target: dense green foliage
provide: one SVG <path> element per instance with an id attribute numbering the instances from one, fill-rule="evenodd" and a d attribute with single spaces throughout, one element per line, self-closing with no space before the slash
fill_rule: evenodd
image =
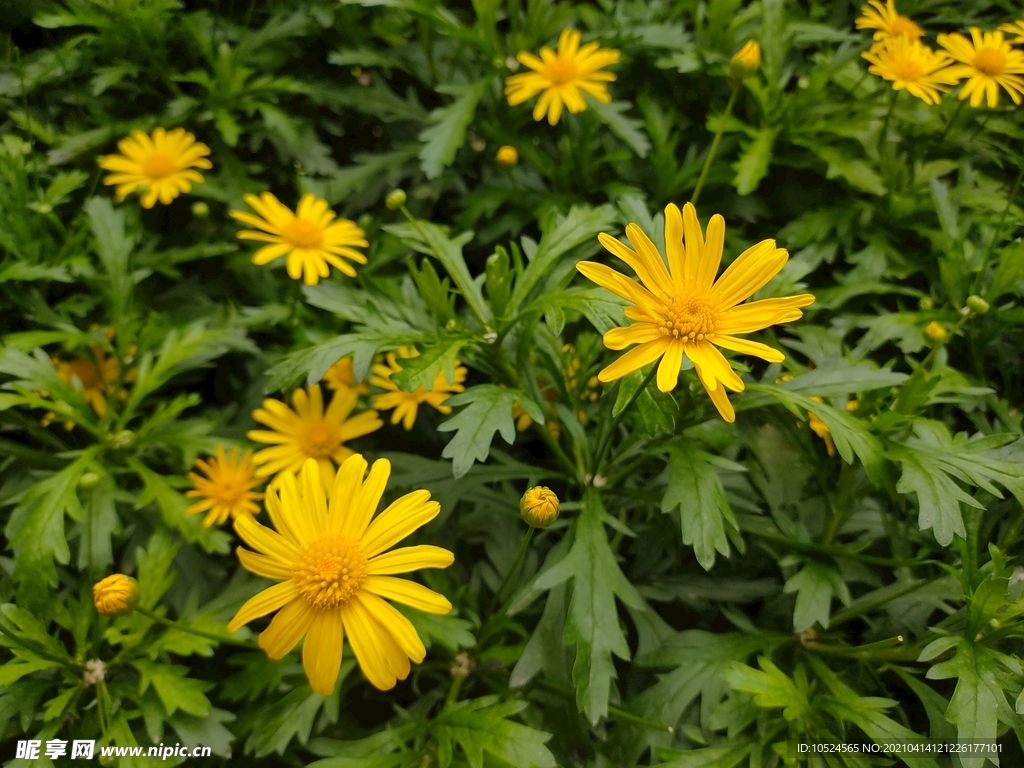
<path id="1" fill-rule="evenodd" d="M 858 6 L 846 0 L 597 0 L 586 2 L 392 0 L 68 0 L 7 3 L 0 42 L 0 494 L 4 554 L 0 561 L 0 759 L 21 739 L 94 739 L 103 744 L 189 743 L 213 747 L 212 764 L 355 766 L 772 766 L 786 763 L 786 740 L 1000 739 L 1004 765 L 1024 763 L 1023 572 L 1014 562 L 1024 536 L 1024 332 L 1024 211 L 1015 194 L 1024 157 L 1024 114 L 1003 92 L 998 109 L 962 107 L 954 92 L 933 107 L 866 72 L 870 33 L 854 30 Z M 448 416 L 422 405 L 411 433 L 390 423 L 350 447 L 394 465 L 387 498 L 426 487 L 443 509 L 413 540 L 453 550 L 454 566 L 417 575 L 456 606 L 448 617 L 407 612 L 428 648 L 426 660 L 390 692 L 373 689 L 346 647 L 340 682 L 331 697 L 310 690 L 297 651 L 281 661 L 219 641 L 238 606 L 269 583 L 239 566 L 231 525 L 205 528 L 184 497 L 194 459 L 246 441 L 259 402 L 316 381 L 348 354 L 361 380 L 377 355 L 407 345 L 422 351 L 394 382 L 411 391 L 462 361 L 470 373 Z M 590 379 L 614 358 L 599 335 L 625 321 L 622 302 L 576 273 L 575 262 L 591 258 L 633 275 L 597 244 L 635 221 L 664 251 L 664 205 L 690 199 L 716 130 L 724 134 L 697 209 L 726 217 L 725 264 L 751 244 L 772 237 L 792 255 L 786 268 L 754 298 L 814 293 L 803 319 L 756 335 L 787 355 L 782 365 L 733 354 L 747 391 L 732 395 L 737 421 L 724 423 L 689 365 L 671 394 L 649 387 L 623 412 L 643 373 L 600 387 Z M 312 191 L 366 231 L 368 264 L 305 287 L 277 264 L 257 267 L 228 210 L 247 210 L 242 195 L 270 190 L 288 207 Z M 552 45 L 566 25 L 621 53 L 610 102 L 550 124 L 507 102 L 501 90 L 517 52 Z M 132 131 L 182 126 L 210 147 L 213 167 L 188 195 L 145 210 L 135 194 L 118 204 L 95 162 Z M 929 35 L 1013 21 L 1010 2 L 906 0 L 900 5 Z M 96 349 L 120 361 L 103 416 L 54 365 Z M 91 585 L 113 571 L 137 577 L 143 609 L 210 636 L 166 626 L 139 612 L 113 619 L 95 613 Z M 562 499 L 560 519 L 534 535 L 520 566 L 520 495 L 540 483 Z M 729 58 L 751 37 L 761 41 L 763 66 L 742 84 L 727 120 Z M 412 221 L 383 203 L 393 187 L 406 189 Z M 888 766 L 882 757 L 842 755 L 827 765 Z M 82 680 L 90 659 L 104 661 L 104 681 Z M 497 164 L 498 146 L 515 146 L 518 165 Z M 535 421 L 517 432 L 515 405 Z M 233 637 L 254 639 L 262 619 Z M 605 438 L 609 458 L 593 481 Z"/>

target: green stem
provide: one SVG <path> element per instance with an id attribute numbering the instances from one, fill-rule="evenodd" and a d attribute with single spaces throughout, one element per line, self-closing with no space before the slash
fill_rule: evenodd
<path id="1" fill-rule="evenodd" d="M 592 466 L 591 481 L 596 477 L 604 457 L 611 445 L 615 432 L 628 410 L 639 397 L 656 375 L 659 366 L 655 364 L 639 386 L 630 397 L 617 416 L 615 416 L 609 428 L 602 438 Z"/>
<path id="2" fill-rule="evenodd" d="M 617 707 L 608 705 L 608 714 L 617 719 L 629 722 L 649 728 L 669 733 L 674 733 L 674 727 L 639 716 Z M 574 694 L 570 691 L 541 677 L 537 682 L 541 687 L 569 698 L 574 699 Z"/>
<path id="3" fill-rule="evenodd" d="M 894 89 L 891 96 L 889 106 L 885 116 L 879 136 L 877 149 L 880 156 L 882 149 L 884 143 L 891 117 L 900 92 Z"/>
<path id="4" fill-rule="evenodd" d="M 964 325 L 973 315 L 973 312 L 966 314 L 962 314 L 960 318 L 944 339 L 937 342 L 922 361 L 918 367 L 923 368 L 929 366 L 934 359 L 938 352 Z"/>
<path id="5" fill-rule="evenodd" d="M 140 607 L 136 607 L 135 610 L 150 619 L 167 627 L 223 643 L 252 650 L 261 650 L 257 644 L 250 641 L 240 640 L 196 629 L 179 623 L 161 616 L 147 609 Z"/>
<path id="6" fill-rule="evenodd" d="M 960 100 L 954 113 L 946 124 L 943 131 L 935 144 L 941 144 L 948 134 L 954 123 L 956 122 L 966 103 L 964 100 Z"/>
<path id="7" fill-rule="evenodd" d="M 972 284 L 971 293 L 975 295 L 978 291 L 985 272 L 992 249 L 1000 236 L 1008 213 L 1014 199 L 1024 179 L 1024 163 L 1022 163 L 1020 172 L 1013 186 L 996 228 L 991 239 L 983 254 L 981 264 Z"/>
<path id="8" fill-rule="evenodd" d="M 536 529 L 531 525 L 522 540 L 522 541 L 513 561 L 492 597 L 491 602 L 491 608 L 492 614 L 495 607 L 499 602 L 502 594 L 506 588 L 513 575 L 517 571 L 525 556 L 532 538 Z"/>
<path id="9" fill-rule="evenodd" d="M 739 81 L 733 83 L 730 97 L 725 110 L 720 119 L 719 126 L 710 148 L 694 191 L 691 196 L 690 202 L 695 206 L 698 200 L 716 154 L 728 119 L 731 113 L 740 89 Z"/>

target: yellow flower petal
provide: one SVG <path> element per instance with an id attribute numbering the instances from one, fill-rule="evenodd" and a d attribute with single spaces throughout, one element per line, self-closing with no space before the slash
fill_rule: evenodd
<path id="1" fill-rule="evenodd" d="M 302 651 L 303 667 L 313 691 L 328 696 L 333 693 L 339 672 L 342 658 L 343 622 L 340 608 L 314 612 L 313 620 L 306 634 Z"/>
<path id="2" fill-rule="evenodd" d="M 430 545 L 418 545 L 388 551 L 369 560 L 367 573 L 373 575 L 389 575 L 406 573 L 423 568 L 446 568 L 454 562 L 454 554 L 448 550 Z"/>
<path id="3" fill-rule="evenodd" d="M 428 613 L 437 614 L 446 614 L 450 612 L 452 607 L 450 602 L 443 596 L 417 583 L 403 579 L 386 576 L 371 575 L 366 578 L 364 588 L 380 597 L 394 601 Z"/>
<path id="4" fill-rule="evenodd" d="M 298 643 L 307 632 L 312 624 L 315 616 L 315 611 L 303 599 L 296 599 L 283 607 L 275 616 L 269 626 L 258 636 L 258 644 L 267 654 L 271 659 L 280 659 L 287 655 Z"/>
<path id="5" fill-rule="evenodd" d="M 266 615 L 278 609 L 294 600 L 299 596 L 296 584 L 291 581 L 285 581 L 263 590 L 248 600 L 239 609 L 228 625 L 228 632 L 232 633 L 251 621 Z"/>
<path id="6" fill-rule="evenodd" d="M 394 545 L 437 516 L 440 511 L 440 504 L 435 501 L 429 501 L 430 491 L 418 490 L 405 495 L 391 504 L 370 523 L 362 539 L 362 547 L 366 557 L 372 557 Z"/>

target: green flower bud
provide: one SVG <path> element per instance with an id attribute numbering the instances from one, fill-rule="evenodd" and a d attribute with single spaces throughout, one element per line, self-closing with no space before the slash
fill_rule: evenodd
<path id="1" fill-rule="evenodd" d="M 401 189 L 394 189 L 385 197 L 385 205 L 390 211 L 398 210 L 405 205 L 407 198 L 406 192 Z"/>
<path id="2" fill-rule="evenodd" d="M 130 430 L 122 430 L 109 437 L 109 442 L 110 446 L 115 449 L 121 449 L 126 448 L 133 444 L 135 439 L 135 434 Z"/>
<path id="3" fill-rule="evenodd" d="M 981 297 L 977 295 L 971 295 L 966 299 L 966 304 L 974 313 L 982 314 L 989 312 L 990 307 L 989 303 Z"/>
<path id="4" fill-rule="evenodd" d="M 95 472 L 87 471 L 82 474 L 77 482 L 77 486 L 82 489 L 91 489 L 96 487 L 101 481 L 101 476 Z"/>
<path id="5" fill-rule="evenodd" d="M 559 513 L 559 500 L 556 494 L 547 487 L 537 486 L 527 490 L 521 498 L 520 507 L 522 519 L 534 528 L 545 528 L 552 524 L 557 518 Z"/>
<path id="6" fill-rule="evenodd" d="M 192 205 L 191 210 L 192 214 L 197 218 L 208 218 L 210 211 L 208 204 L 202 201 L 197 201 Z"/>
<path id="7" fill-rule="evenodd" d="M 934 308 L 934 300 L 929 296 L 924 296 L 919 301 L 919 308 L 922 310 L 930 310 Z"/>

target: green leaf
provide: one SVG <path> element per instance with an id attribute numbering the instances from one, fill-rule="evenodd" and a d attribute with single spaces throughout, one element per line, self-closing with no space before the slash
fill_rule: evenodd
<path id="1" fill-rule="evenodd" d="M 182 710 L 175 713 L 167 719 L 180 738 L 183 745 L 191 749 L 197 746 L 209 747 L 214 755 L 228 758 L 232 757 L 231 744 L 235 738 L 234 734 L 222 724 L 235 720 L 235 715 L 222 709 L 212 708 L 206 716 L 198 717 L 187 714 Z"/>
<path id="2" fill-rule="evenodd" d="M 129 268 L 129 258 L 137 239 L 126 232 L 126 216 L 124 210 L 115 210 L 111 202 L 105 198 L 94 197 L 87 201 L 84 206 L 96 244 L 96 249 L 107 278 L 112 312 L 116 325 L 125 317 L 134 283 Z"/>
<path id="3" fill-rule="evenodd" d="M 445 336 L 439 343 L 428 346 L 421 350 L 419 356 L 401 359 L 401 370 L 392 374 L 391 381 L 404 392 L 414 392 L 420 387 L 431 389 L 438 374 L 443 372 L 447 383 L 451 384 L 455 382 L 455 366 L 460 349 L 474 340 L 467 336 L 449 337 Z"/>
<path id="4" fill-rule="evenodd" d="M 211 712 L 211 704 L 203 692 L 212 686 L 208 683 L 188 678 L 189 667 L 163 664 L 145 660 L 136 660 L 131 662 L 141 675 L 139 693 L 144 694 L 151 684 L 154 687 L 168 715 L 173 715 L 178 709 L 195 716 L 204 717 Z"/>
<path id="5" fill-rule="evenodd" d="M 11 514 L 4 532 L 16 554 L 14 575 L 16 580 L 33 591 L 42 586 L 56 587 L 58 582 L 54 561 L 66 566 L 71 558 L 65 535 L 65 513 L 78 520 L 83 513 L 77 493 L 77 483 L 101 447 L 94 445 L 87 449 L 71 464 L 37 483 L 28 490 Z"/>
<path id="6" fill-rule="evenodd" d="M 462 249 L 473 237 L 473 231 L 464 232 L 454 239 L 449 238 L 442 228 L 427 221 L 417 220 L 415 224 L 409 223 L 382 226 L 382 229 L 401 238 L 405 245 L 419 252 L 438 259 L 480 322 L 486 325 L 492 318 L 490 306 L 484 299 L 480 286 L 472 277 L 466 264 Z"/>
<path id="7" fill-rule="evenodd" d="M 428 651 L 434 642 L 438 643 L 454 655 L 463 649 L 474 647 L 476 643 L 472 622 L 458 618 L 450 614 L 445 615 L 429 614 L 399 605 L 395 605 L 397 609 L 410 620 Z"/>
<path id="8" fill-rule="evenodd" d="M 373 189 L 375 184 L 379 195 L 385 193 L 387 189 L 395 187 L 406 177 L 416 172 L 415 166 L 409 165 L 409 161 L 416 157 L 419 149 L 419 144 L 409 144 L 398 148 L 391 152 L 372 154 L 359 153 L 352 156 L 353 165 L 342 167 L 322 178 L 307 176 L 301 177 L 299 185 L 302 192 L 312 192 L 318 196 L 327 199 L 332 205 L 336 205 L 355 193 L 369 194 L 368 189 Z"/>
<path id="9" fill-rule="evenodd" d="M 598 233 L 612 229 L 617 219 L 614 209 L 606 204 L 595 208 L 587 206 L 572 206 L 568 214 L 558 220 L 556 224 L 545 231 L 529 264 L 516 283 L 509 306 L 509 312 L 514 313 L 528 297 L 537 284 L 550 273 L 560 257 L 573 248 L 597 236 Z"/>
<path id="10" fill-rule="evenodd" d="M 453 758 L 453 743 L 461 747 L 471 768 L 483 768 L 485 761 L 484 754 L 488 753 L 510 765 L 525 768 L 554 768 L 556 761 L 553 755 L 544 745 L 551 738 L 549 734 L 509 720 L 528 706 L 525 701 L 500 702 L 498 696 L 486 696 L 481 698 L 459 702 L 442 710 L 430 723 L 430 732 L 437 743 L 438 761 L 440 768 L 449 768 Z"/>
<path id="11" fill-rule="evenodd" d="M 772 150 L 779 128 L 762 128 L 756 132 L 752 140 L 746 143 L 743 148 L 739 160 L 732 166 L 736 173 L 733 183 L 739 195 L 748 195 L 757 189 L 761 181 L 767 174 L 772 156 Z"/>
<path id="12" fill-rule="evenodd" d="M 947 547 L 952 541 L 954 534 L 964 538 L 966 534 L 960 507 L 961 503 L 980 509 L 984 506 L 960 487 L 956 480 L 980 487 L 997 498 L 1003 496 L 996 483 L 1007 489 L 1020 501 L 1024 500 L 1024 468 L 1019 461 L 1007 460 L 994 450 L 990 439 L 968 441 L 963 433 L 952 439 L 946 426 L 940 422 L 916 418 L 913 429 L 914 435 L 903 444 L 890 443 L 887 450 L 889 457 L 901 464 L 903 472 L 897 487 L 899 493 L 917 493 L 919 509 L 919 527 L 924 530 L 932 527 L 937 543 Z M 1005 442 L 1005 437 L 997 435 L 995 439 Z"/>
<path id="13" fill-rule="evenodd" d="M 843 358 L 834 358 L 816 369 L 779 384 L 780 389 L 807 393 L 825 398 L 897 386 L 906 381 L 909 377 L 905 374 L 877 368 L 870 361 L 854 364 Z"/>
<path id="14" fill-rule="evenodd" d="M 1006 293 L 1012 292 L 1019 295 L 1024 294 L 1024 240 L 1018 240 L 1002 249 L 998 263 L 993 273 L 989 288 L 985 295 L 989 301 L 995 300 Z"/>
<path id="15" fill-rule="evenodd" d="M 628 101 L 614 101 L 606 104 L 594 98 L 590 93 L 583 93 L 589 107 L 612 132 L 626 143 L 638 157 L 645 158 L 650 150 L 651 146 L 650 141 L 643 129 L 643 120 L 628 117 L 625 113 L 634 106 Z"/>
<path id="16" fill-rule="evenodd" d="M 824 403 L 818 403 L 807 396 L 795 393 L 774 385 L 752 384 L 747 386 L 748 390 L 770 394 L 782 403 L 799 418 L 806 419 L 801 411 L 812 411 L 829 429 L 839 454 L 847 463 L 851 463 L 855 454 L 862 462 L 869 476 L 874 480 L 879 479 L 883 458 L 883 450 L 881 442 L 867 428 L 862 422 L 847 413 L 841 412 Z"/>
<path id="17" fill-rule="evenodd" d="M 752 694 L 754 702 L 757 706 L 768 709 L 783 708 L 783 715 L 786 720 L 791 721 L 810 716 L 812 711 L 810 703 L 805 692 L 797 688 L 795 683 L 767 658 L 761 656 L 758 661 L 762 672 L 744 664 L 736 663 L 725 673 L 725 679 L 729 686 L 735 690 Z"/>
<path id="18" fill-rule="evenodd" d="M 344 659 L 339 676 L 339 684 L 331 698 L 311 691 L 308 685 L 304 682 L 279 700 L 262 706 L 254 720 L 244 749 L 259 759 L 275 752 L 282 756 L 293 738 L 303 745 L 307 742 L 318 714 L 332 698 L 337 700 L 342 681 L 354 669 L 354 660 Z"/>
<path id="19" fill-rule="evenodd" d="M 24 661 L 14 660 L 0 666 L 0 686 L 4 687 L 9 686 L 26 675 L 41 670 L 59 666 L 57 662 L 38 658 Z"/>
<path id="20" fill-rule="evenodd" d="M 572 673 L 578 706 L 594 724 L 607 715 L 611 681 L 616 675 L 612 655 L 627 661 L 630 656 L 629 646 L 619 621 L 615 597 L 636 610 L 646 610 L 646 603 L 620 569 L 607 539 L 602 518 L 606 513 L 597 490 L 587 487 L 575 531 L 575 540 L 567 556 L 535 581 L 534 588 L 550 589 L 572 578 L 573 588 L 564 635 L 565 644 L 575 644 L 576 658 Z"/>
<path id="21" fill-rule="evenodd" d="M 522 390 L 500 387 L 489 383 L 472 387 L 446 401 L 449 406 L 467 406 L 437 427 L 439 432 L 456 432 L 441 454 L 445 458 L 453 459 L 452 469 L 455 477 L 459 478 L 466 474 L 475 462 L 486 461 L 495 432 L 499 432 L 507 443 L 512 444 L 515 437 L 515 425 L 511 415 L 514 404 L 518 402 L 530 417 L 541 423 L 544 419 L 543 410 Z"/>
<path id="22" fill-rule="evenodd" d="M 825 174 L 827 179 L 842 178 L 855 188 L 876 195 L 884 195 L 887 190 L 880 175 L 876 172 L 866 160 L 852 157 L 847 153 L 851 150 L 833 146 L 811 145 L 810 149 L 829 165 Z"/>
<path id="23" fill-rule="evenodd" d="M 440 176 L 444 169 L 453 162 L 457 151 L 465 142 L 467 128 L 474 118 L 477 106 L 492 78 L 488 76 L 468 85 L 458 85 L 439 87 L 439 91 L 458 97 L 451 105 L 433 110 L 427 118 L 429 124 L 417 137 L 424 143 L 418 154 L 424 172 L 428 179 L 434 179 Z"/>
<path id="24" fill-rule="evenodd" d="M 140 509 L 152 503 L 157 505 L 166 524 L 182 533 L 187 541 L 200 544 L 207 552 L 225 553 L 229 551 L 230 534 L 215 528 L 208 528 L 202 525 L 202 515 L 187 514 L 189 502 L 182 493 L 172 487 L 166 478 L 150 469 L 134 458 L 129 458 L 128 463 L 138 475 L 144 485 L 136 500 L 135 509 Z"/>
<path id="25" fill-rule="evenodd" d="M 837 569 L 814 560 L 808 560 L 802 569 L 787 580 L 783 591 L 787 593 L 798 592 L 793 616 L 794 632 L 800 632 L 812 627 L 818 622 L 825 630 L 829 625 L 830 607 L 833 596 L 838 596 L 848 605 L 850 601 L 850 596 L 842 577 Z"/>
<path id="26" fill-rule="evenodd" d="M 958 678 L 956 688 L 946 711 L 946 719 L 957 727 L 958 739 L 995 741 L 998 729 L 998 714 L 1001 707 L 1006 705 L 1004 692 L 997 678 L 998 666 L 983 646 L 961 638 L 958 643 L 956 655 L 951 660 L 932 666 L 926 675 L 928 679 Z M 959 755 L 964 768 L 983 768 L 985 757 Z"/>
<path id="27" fill-rule="evenodd" d="M 718 476 L 708 454 L 698 449 L 690 442 L 675 443 L 669 450 L 668 471 L 669 480 L 661 505 L 662 513 L 672 513 L 678 508 L 683 544 L 694 548 L 695 557 L 706 571 L 714 566 L 716 551 L 728 557 L 730 549 L 725 529 L 726 523 L 738 533 L 738 527 Z"/>
<path id="28" fill-rule="evenodd" d="M 359 377 L 368 370 L 377 351 L 390 343 L 402 345 L 414 344 L 422 339 L 419 335 L 389 337 L 377 332 L 368 331 L 340 335 L 320 344 L 293 352 L 283 357 L 268 370 L 265 391 L 269 393 L 289 388 L 305 374 L 307 387 L 321 380 L 325 372 L 343 357 L 352 356 L 355 375 Z"/>

